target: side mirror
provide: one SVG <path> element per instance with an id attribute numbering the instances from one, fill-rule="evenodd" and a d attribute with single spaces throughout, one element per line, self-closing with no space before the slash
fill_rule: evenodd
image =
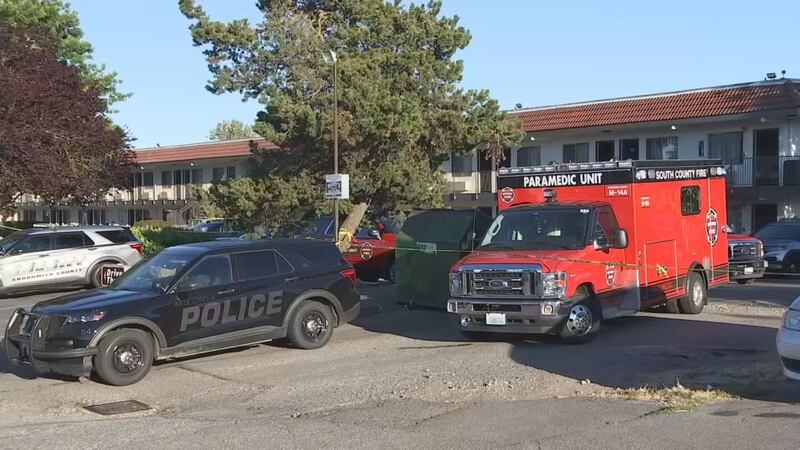
<path id="1" fill-rule="evenodd" d="M 160 280 L 159 280 L 152 282 L 152 289 L 160 293 L 164 293 L 165 291 L 166 286 L 164 286 Z"/>
<path id="2" fill-rule="evenodd" d="M 628 247 L 628 236 L 626 230 L 622 229 L 618 229 L 616 232 L 614 249 L 624 249 Z"/>
<path id="3" fill-rule="evenodd" d="M 609 248 L 609 244 L 608 239 L 604 236 L 599 236 L 593 240 L 593 248 L 596 250 L 604 250 Z"/>

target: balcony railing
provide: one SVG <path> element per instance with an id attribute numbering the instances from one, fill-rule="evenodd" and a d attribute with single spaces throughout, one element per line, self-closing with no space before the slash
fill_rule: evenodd
<path id="1" fill-rule="evenodd" d="M 744 158 L 739 161 L 726 162 L 728 186 L 735 187 L 778 186 L 800 186 L 800 155 L 796 156 L 785 156 Z"/>

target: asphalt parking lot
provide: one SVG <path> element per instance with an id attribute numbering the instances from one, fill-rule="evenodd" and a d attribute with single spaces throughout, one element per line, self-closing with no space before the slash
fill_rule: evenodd
<path id="1" fill-rule="evenodd" d="M 111 387 L 87 380 L 38 377 L 0 362 L 0 447 L 16 448 L 33 443 L 58 442 L 62 448 L 157 446 L 251 447 L 269 442 L 284 448 L 316 446 L 365 448 L 470 447 L 555 448 L 575 445 L 606 447 L 796 448 L 800 411 L 800 383 L 786 381 L 780 372 L 774 340 L 784 306 L 800 294 L 800 284 L 790 280 L 768 280 L 747 286 L 731 285 L 713 290 L 709 307 L 699 316 L 680 316 L 654 312 L 606 322 L 598 338 L 586 346 L 565 346 L 550 338 L 497 337 L 478 341 L 464 340 L 446 313 L 425 309 L 408 309 L 398 302 L 390 285 L 363 284 L 364 308 L 355 323 L 338 328 L 330 345 L 317 351 L 300 351 L 279 342 L 159 364 L 144 381 L 130 387 Z M 674 386 L 677 382 L 696 389 L 717 388 L 733 397 L 688 413 L 665 412 L 658 403 L 615 399 L 610 393 L 626 388 Z M 132 398 L 152 407 L 144 412 L 105 417 L 84 410 L 83 406 Z M 0 321 L 5 322 L 16 305 L 30 305 L 56 293 L 0 299 Z"/>

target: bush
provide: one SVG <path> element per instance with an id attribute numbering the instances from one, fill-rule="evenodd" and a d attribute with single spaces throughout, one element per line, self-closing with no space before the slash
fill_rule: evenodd
<path id="1" fill-rule="evenodd" d="M 143 220 L 133 224 L 133 227 L 146 228 L 169 228 L 172 226 L 168 222 L 161 220 Z"/>
<path id="2" fill-rule="evenodd" d="M 195 232 L 179 229 L 172 227 L 158 227 L 140 226 L 138 224 L 130 229 L 143 245 L 143 251 L 146 256 L 154 254 L 165 248 L 177 245 L 214 240 L 214 235 L 209 233 Z"/>

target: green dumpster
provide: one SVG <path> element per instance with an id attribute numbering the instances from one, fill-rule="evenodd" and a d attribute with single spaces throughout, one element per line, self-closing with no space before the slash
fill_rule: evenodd
<path id="1" fill-rule="evenodd" d="M 411 216 L 405 221 L 397 240 L 396 260 L 398 273 L 398 291 L 401 299 L 414 304 L 444 309 L 449 298 L 448 276 L 451 265 L 470 252 L 477 240 L 481 238 L 491 223 L 491 217 L 478 210 L 456 210 L 437 209 L 421 211 Z"/>

